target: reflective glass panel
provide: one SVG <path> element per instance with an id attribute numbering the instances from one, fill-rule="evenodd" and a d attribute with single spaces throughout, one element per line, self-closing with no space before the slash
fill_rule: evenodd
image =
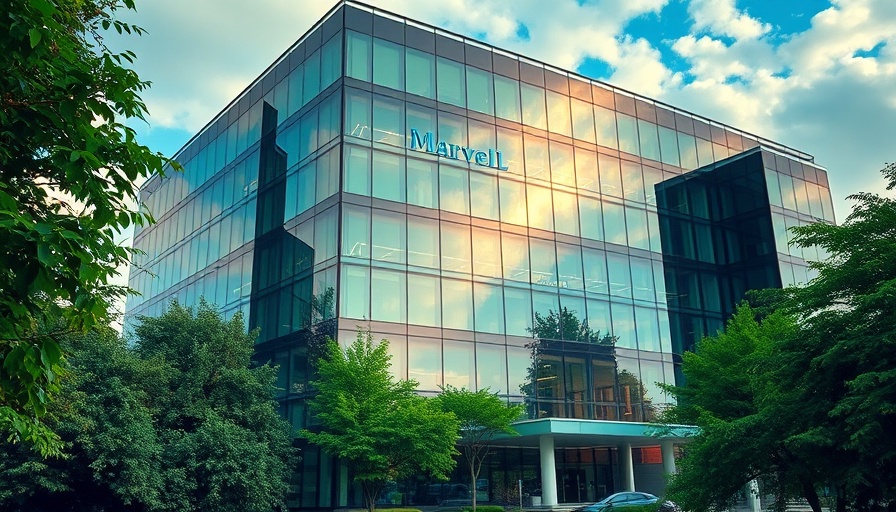
<path id="1" fill-rule="evenodd" d="M 444 164 L 439 164 L 439 185 L 440 197 L 439 201 L 440 207 L 443 210 L 466 215 L 470 215 L 469 182 L 469 171 L 448 165 Z"/>
<path id="2" fill-rule="evenodd" d="M 625 219 L 625 211 L 623 206 L 619 204 L 605 201 L 602 205 L 604 225 L 605 241 L 621 245 L 626 245 L 627 241 Z"/>
<path id="3" fill-rule="evenodd" d="M 552 287 L 556 287 L 558 282 L 557 271 L 557 263 L 554 242 L 535 238 L 530 238 L 530 251 L 532 275 L 532 283 Z"/>
<path id="4" fill-rule="evenodd" d="M 575 156 L 575 169 L 578 188 L 595 192 L 600 192 L 600 186 L 597 162 L 597 155 L 595 152 L 576 147 L 574 150 Z"/>
<path id="5" fill-rule="evenodd" d="M 520 83 L 521 90 L 522 112 L 522 122 L 527 125 L 542 129 L 547 131 L 545 93 L 543 89 L 524 83 Z"/>
<path id="6" fill-rule="evenodd" d="M 438 176 L 436 163 L 432 161 L 426 161 L 408 158 L 407 161 L 407 203 L 428 208 L 438 208 Z"/>
<path id="7" fill-rule="evenodd" d="M 641 153 L 642 157 L 656 161 L 660 161 L 660 149 L 657 131 L 657 125 L 644 120 L 638 119 L 638 128 Z"/>
<path id="8" fill-rule="evenodd" d="M 576 187 L 576 175 L 573 157 L 573 147 L 553 141 L 550 144 L 551 175 L 554 183 L 558 183 L 572 187 Z"/>
<path id="9" fill-rule="evenodd" d="M 531 293 L 529 289 L 516 288 L 512 287 L 504 287 L 505 311 L 511 312 L 506 319 L 506 332 L 509 335 L 524 336 L 531 336 L 532 318 Z"/>
<path id="10" fill-rule="evenodd" d="M 441 341 L 436 339 L 408 337 L 408 378 L 419 383 L 419 389 L 425 391 L 438 391 L 442 383 L 442 356 Z"/>
<path id="11" fill-rule="evenodd" d="M 599 106 L 594 106 L 594 112 L 597 144 L 615 149 L 618 148 L 618 139 L 616 121 L 616 112 Z"/>
<path id="12" fill-rule="evenodd" d="M 535 228 L 542 229 L 548 231 L 553 231 L 554 227 L 553 216 L 552 193 L 551 189 L 532 184 L 526 186 L 529 217 L 529 226 Z"/>
<path id="13" fill-rule="evenodd" d="M 370 149 L 347 145 L 346 146 L 344 188 L 346 192 L 368 196 L 370 195 Z"/>
<path id="14" fill-rule="evenodd" d="M 442 278 L 443 327 L 453 329 L 468 330 L 473 331 L 473 325 L 472 282 Z"/>
<path id="15" fill-rule="evenodd" d="M 406 143 L 404 133 L 404 119 L 403 106 L 402 102 L 389 98 L 377 96 L 373 98 L 373 122 L 372 141 L 403 147 Z"/>
<path id="16" fill-rule="evenodd" d="M 571 119 L 569 99 L 568 97 L 559 93 L 548 90 L 546 92 L 547 96 L 548 118 L 550 131 L 572 137 L 571 126 Z"/>
<path id="17" fill-rule="evenodd" d="M 522 236 L 510 234 L 506 232 L 502 234 L 502 252 L 503 274 L 505 279 L 528 283 L 530 271 L 528 238 Z"/>
<path id="18" fill-rule="evenodd" d="M 407 221 L 408 234 L 407 239 L 408 253 L 407 257 L 409 265 L 417 266 L 435 269 L 439 269 L 439 221 L 437 220 L 413 216 L 408 216 Z"/>
<path id="19" fill-rule="evenodd" d="M 497 334 L 504 334 L 504 304 L 503 291 L 502 287 L 476 282 L 474 286 L 475 322 L 475 331 Z"/>
<path id="20" fill-rule="evenodd" d="M 398 90 L 403 90 L 404 82 L 404 53 L 403 49 L 400 45 L 374 37 L 373 44 L 373 83 Z"/>
<path id="21" fill-rule="evenodd" d="M 520 99 L 520 89 L 519 82 L 499 75 L 494 75 L 496 117 L 518 122 L 521 122 Z"/>
<path id="22" fill-rule="evenodd" d="M 346 72 L 349 77 L 368 82 L 371 80 L 371 36 L 350 31 L 347 31 Z"/>
<path id="23" fill-rule="evenodd" d="M 577 201 L 577 197 L 575 194 L 553 190 L 555 230 L 558 232 L 575 236 L 579 236 L 579 213 Z"/>
<path id="24" fill-rule="evenodd" d="M 470 180 L 471 196 L 471 212 L 473 216 L 483 218 L 495 220 L 499 220 L 498 185 L 498 181 L 497 176 L 493 175 L 483 174 L 476 172 L 470 172 L 469 176 Z"/>
<path id="25" fill-rule="evenodd" d="M 629 265 L 629 261 L 628 256 L 612 252 L 607 253 L 608 270 L 608 274 L 610 286 L 610 294 L 614 296 L 628 298 L 632 297 L 630 270 Z"/>
<path id="26" fill-rule="evenodd" d="M 343 211 L 343 220 L 342 255 L 355 258 L 366 259 L 370 258 L 370 210 L 366 208 L 349 205 L 345 205 Z"/>
<path id="27" fill-rule="evenodd" d="M 501 277 L 501 257 L 500 232 L 482 228 L 472 227 L 473 273 L 477 275 L 499 278 Z"/>
<path id="28" fill-rule="evenodd" d="M 544 139 L 528 134 L 524 134 L 525 148 L 526 174 L 529 177 L 543 180 L 550 181 L 550 165 L 548 147 L 548 142 Z"/>
<path id="29" fill-rule="evenodd" d="M 441 259 L 443 271 L 450 271 L 468 273 L 472 272 L 471 263 L 471 249 L 470 226 L 447 222 L 441 222 Z"/>
<path id="30" fill-rule="evenodd" d="M 598 158 L 600 177 L 600 185 L 601 193 L 607 195 L 622 198 L 624 191 L 621 179 L 619 159 L 608 155 L 598 154 Z"/>
<path id="31" fill-rule="evenodd" d="M 467 106 L 469 109 L 491 115 L 494 115 L 494 100 L 492 78 L 492 74 L 471 66 L 467 66 L 466 71 L 467 99 Z"/>
<path id="32" fill-rule="evenodd" d="M 557 243 L 557 259 L 559 278 L 559 286 L 561 289 L 582 290 L 584 286 L 584 280 L 581 249 L 580 246 L 561 243 Z"/>
<path id="33" fill-rule="evenodd" d="M 603 223 L 601 211 L 601 202 L 597 199 L 592 198 L 585 196 L 579 196 L 579 210 L 581 226 L 581 237 L 596 240 L 604 240 Z"/>
<path id="34" fill-rule="evenodd" d="M 465 90 L 464 69 L 463 65 L 453 61 L 439 57 L 437 60 L 438 96 L 438 100 L 447 103 L 463 107 L 465 106 Z"/>
<path id="35" fill-rule="evenodd" d="M 633 310 L 632 305 L 612 302 L 611 308 L 613 323 L 613 333 L 617 338 L 616 347 L 624 348 L 637 349 L 637 342 Z"/>
<path id="36" fill-rule="evenodd" d="M 443 344 L 444 362 L 444 381 L 446 386 L 449 385 L 459 388 L 465 388 L 469 390 L 475 389 L 475 370 L 474 347 L 473 343 L 445 340 Z"/>
<path id="37" fill-rule="evenodd" d="M 373 155 L 373 196 L 383 199 L 399 202 L 405 202 L 405 171 L 404 167 L 405 159 L 401 156 L 376 150 Z"/>
<path id="38" fill-rule="evenodd" d="M 412 48 L 406 48 L 406 67 L 407 71 L 406 80 L 406 92 L 435 100 L 435 56 Z"/>
<path id="39" fill-rule="evenodd" d="M 376 268 L 371 268 L 371 284 L 375 294 L 374 298 L 371 302 L 371 320 L 401 323 L 406 322 L 406 279 L 407 275 L 403 272 Z"/>
<path id="40" fill-rule="evenodd" d="M 525 226 L 527 222 L 526 189 L 524 183 L 506 179 L 499 179 L 501 221 L 506 223 Z"/>
<path id="41" fill-rule="evenodd" d="M 373 260 L 404 264 L 406 260 L 405 252 L 407 247 L 406 238 L 405 215 L 374 209 L 372 219 L 372 237 L 371 256 Z"/>
<path id="42" fill-rule="evenodd" d="M 507 393 L 507 364 L 505 346 L 480 343 L 476 345 L 477 367 L 477 381 L 479 390 L 487 389 L 493 393 Z"/>
<path id="43" fill-rule="evenodd" d="M 586 291 L 590 293 L 604 294 L 605 295 L 609 293 L 609 283 L 606 259 L 606 254 L 604 251 L 587 247 L 582 247 L 582 254 L 584 270 L 584 282 Z"/>
<path id="44" fill-rule="evenodd" d="M 370 318 L 370 269 L 366 267 L 352 266 L 347 265 L 342 267 L 342 279 L 341 277 L 342 288 L 339 299 L 340 301 L 340 316 L 349 318 L 362 319 Z"/>
<path id="45" fill-rule="evenodd" d="M 435 327 L 441 326 L 441 301 L 440 278 L 436 276 L 421 275 L 410 273 L 408 277 L 408 323 L 416 325 Z"/>
<path id="46" fill-rule="evenodd" d="M 575 98 L 571 98 L 572 123 L 573 137 L 579 139 L 594 143 L 596 142 L 595 135 L 593 111 L 592 105 Z"/>

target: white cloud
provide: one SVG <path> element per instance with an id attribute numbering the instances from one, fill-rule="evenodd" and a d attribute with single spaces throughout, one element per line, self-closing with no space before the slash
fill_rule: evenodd
<path id="1" fill-rule="evenodd" d="M 771 25 L 760 21 L 750 16 L 746 12 L 736 9 L 734 0 L 692 0 L 689 5 L 688 10 L 694 20 L 694 28 L 695 32 L 706 31 L 718 35 L 722 35 L 739 39 L 755 39 L 771 31 Z"/>

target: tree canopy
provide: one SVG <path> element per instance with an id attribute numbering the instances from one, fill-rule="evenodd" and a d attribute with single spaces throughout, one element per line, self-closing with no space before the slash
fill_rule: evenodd
<path id="1" fill-rule="evenodd" d="M 516 430 L 510 425 L 525 413 L 525 407 L 521 405 L 512 406 L 498 396 L 487 389 L 472 391 L 447 385 L 442 389 L 442 393 L 434 399 L 443 411 L 453 414 L 459 422 L 458 442 L 466 459 L 471 479 L 472 499 L 472 508 L 474 512 L 477 508 L 477 483 L 482 464 L 490 453 L 490 449 L 496 437 L 502 435 L 517 435 Z"/>
<path id="2" fill-rule="evenodd" d="M 788 497 L 804 496 L 815 511 L 820 511 L 825 492 L 834 511 L 878 511 L 896 505 L 896 396 L 896 264 L 896 200 L 876 194 L 862 193 L 851 196 L 857 205 L 841 226 L 818 223 L 794 229 L 796 245 L 818 247 L 829 257 L 812 265 L 819 275 L 805 286 L 758 293 L 764 308 L 756 310 L 741 308 L 729 324 L 727 333 L 700 341 L 695 354 L 685 354 L 683 368 L 688 387 L 672 390 L 681 401 L 668 418 L 700 426 L 703 432 L 687 447 L 681 473 L 672 480 L 673 495 L 688 508 L 701 509 L 724 503 L 725 493 L 758 476 L 766 491 L 777 497 L 779 507 Z M 890 164 L 882 171 L 890 190 L 896 189 L 896 165 Z"/>
<path id="3" fill-rule="evenodd" d="M 130 51 L 116 52 L 105 45 L 103 35 L 109 30 L 139 35 L 143 30 L 115 19 L 117 10 L 134 8 L 134 0 L 5 0 L 0 3 L 0 122 L 0 271 L 0 429 L 13 441 L 31 441 L 45 454 L 59 454 L 58 438 L 40 421 L 53 394 L 59 391 L 58 380 L 63 354 L 58 345 L 59 334 L 105 324 L 111 306 L 127 289 L 109 284 L 133 251 L 115 244 L 116 231 L 150 219 L 134 209 L 138 179 L 162 171 L 167 159 L 136 142 L 135 131 L 125 123 L 144 119 L 146 109 L 138 94 L 148 86 L 129 66 L 136 56 Z"/>
<path id="4" fill-rule="evenodd" d="M 266 512 L 283 504 L 294 459 L 290 426 L 279 417 L 274 400 L 275 369 L 266 366 L 252 368 L 250 361 L 255 336 L 247 334 L 239 314 L 226 323 L 212 307 L 203 303 L 194 311 L 175 304 L 160 318 L 143 318 L 131 345 L 111 329 L 96 328 L 85 335 L 66 336 L 62 345 L 69 353 L 67 379 L 58 399 L 51 404 L 50 424 L 65 444 L 65 458 L 43 458 L 28 444 L 4 444 L 0 450 L 0 508 L 39 511 L 94 510 L 189 511 L 209 510 Z"/>
<path id="5" fill-rule="evenodd" d="M 346 460 L 353 472 L 354 481 L 360 482 L 369 511 L 374 510 L 377 497 L 386 483 L 425 472 L 438 479 L 445 479 L 455 465 L 453 458 L 458 429 L 457 419 L 450 413 L 443 412 L 433 401 L 415 394 L 417 383 L 411 380 L 395 381 L 390 372 L 390 358 L 386 339 L 375 345 L 370 332 L 359 331 L 356 340 L 344 350 L 331 338 L 326 346 L 325 355 L 317 363 L 319 379 L 313 385 L 319 393 L 310 401 L 310 408 L 320 426 L 314 430 L 306 430 L 301 434 L 330 454 Z"/>

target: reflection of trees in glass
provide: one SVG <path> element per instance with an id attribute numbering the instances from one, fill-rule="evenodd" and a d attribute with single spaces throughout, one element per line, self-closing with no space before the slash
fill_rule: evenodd
<path id="1" fill-rule="evenodd" d="M 531 363 L 527 370 L 526 382 L 519 387 L 526 401 L 529 418 L 558 417 L 636 421 L 652 421 L 655 417 L 655 407 L 646 393 L 645 387 L 633 372 L 618 367 L 615 345 L 618 337 L 591 328 L 585 321 L 579 320 L 575 312 L 564 307 L 557 311 L 549 310 L 547 316 L 536 313 L 534 326 L 529 331 L 534 339 L 525 346 L 531 351 Z"/>

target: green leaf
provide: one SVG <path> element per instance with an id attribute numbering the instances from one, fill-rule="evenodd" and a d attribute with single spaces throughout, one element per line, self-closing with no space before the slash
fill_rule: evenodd
<path id="1" fill-rule="evenodd" d="M 33 28 L 29 30 L 29 38 L 31 47 L 34 48 L 39 44 L 42 38 L 42 34 L 41 34 L 40 30 Z"/>

